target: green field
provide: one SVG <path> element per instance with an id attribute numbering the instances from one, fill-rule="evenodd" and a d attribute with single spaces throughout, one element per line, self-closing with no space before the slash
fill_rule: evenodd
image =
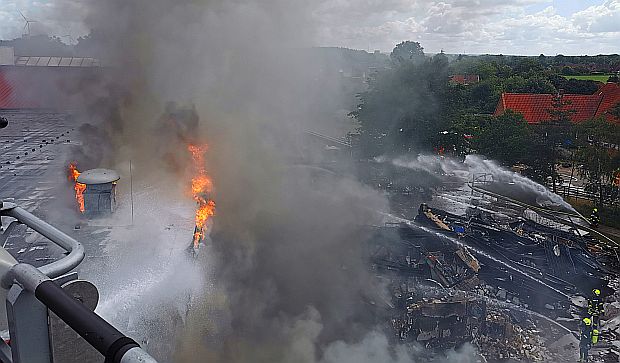
<path id="1" fill-rule="evenodd" d="M 561 76 L 567 79 L 590 80 L 601 82 L 607 82 L 609 78 L 612 75 L 578 75 L 574 76 Z"/>

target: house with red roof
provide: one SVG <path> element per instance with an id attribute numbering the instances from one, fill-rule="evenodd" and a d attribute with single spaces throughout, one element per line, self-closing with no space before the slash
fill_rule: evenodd
<path id="1" fill-rule="evenodd" d="M 453 83 L 464 85 L 468 85 L 473 84 L 480 82 L 480 78 L 479 75 L 458 74 L 454 75 L 450 75 L 450 81 Z"/>
<path id="2" fill-rule="evenodd" d="M 620 103 L 620 84 L 614 83 L 605 83 L 594 94 L 590 95 L 564 94 L 560 95 L 563 104 L 562 111 L 572 111 L 571 118 L 571 122 L 578 123 L 594 118 L 601 117 L 605 117 L 609 122 L 620 123 L 620 119 L 609 112 Z M 548 112 L 553 109 L 554 100 L 559 95 L 548 94 L 531 94 L 503 93 L 499 101 L 494 114 L 496 116 L 503 114 L 508 109 L 523 115 L 525 120 L 530 124 L 538 124 L 552 119 L 552 115 Z"/>

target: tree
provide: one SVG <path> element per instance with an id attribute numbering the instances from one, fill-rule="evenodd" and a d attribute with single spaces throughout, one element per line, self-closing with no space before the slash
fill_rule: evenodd
<path id="1" fill-rule="evenodd" d="M 558 91 L 561 90 L 567 94 L 579 94 L 590 95 L 594 93 L 599 89 L 600 85 L 597 81 L 589 80 L 567 79 L 561 76 L 557 75 L 553 75 L 548 78 Z"/>
<path id="2" fill-rule="evenodd" d="M 430 151 L 438 145 L 440 132 L 446 130 L 447 126 L 448 68 L 446 55 L 438 55 L 418 62 L 405 62 L 397 64 L 393 69 L 385 70 L 378 73 L 376 78 L 372 80 L 367 91 L 359 95 L 360 103 L 357 110 L 349 114 L 360 122 L 360 146 L 363 155 L 369 157 L 386 154 L 400 154 L 419 151 Z"/>
<path id="3" fill-rule="evenodd" d="M 620 125 L 611 123 L 601 117 L 583 123 L 577 126 L 579 140 L 578 159 L 583 166 L 579 171 L 582 176 L 586 177 L 589 183 L 598 194 L 598 204 L 604 204 L 607 190 L 612 190 L 612 184 L 614 176 L 614 172 L 620 168 L 620 153 L 618 149 L 618 145 L 620 138 Z"/>
<path id="4" fill-rule="evenodd" d="M 536 59 L 529 57 L 521 58 L 514 67 L 514 72 L 526 76 L 537 76 L 543 73 L 544 69 L 543 65 Z"/>
<path id="5" fill-rule="evenodd" d="M 563 68 L 562 66 L 561 74 L 566 76 L 570 76 L 575 74 L 575 72 L 573 68 L 569 66 L 564 66 Z"/>
<path id="6" fill-rule="evenodd" d="M 516 75 L 509 78 L 505 81 L 505 91 L 515 93 L 529 93 L 544 94 L 555 93 L 557 92 L 555 88 L 551 82 L 547 79 L 539 76 L 529 77 L 525 77 L 518 75 Z"/>
<path id="7" fill-rule="evenodd" d="M 488 119 L 484 125 L 482 131 L 475 141 L 474 145 L 478 152 L 498 161 L 504 165 L 509 166 L 528 161 L 531 137 L 531 132 L 527 123 L 524 119 L 522 115 L 508 109 L 504 114 Z"/>
<path id="8" fill-rule="evenodd" d="M 535 128 L 535 136 L 534 140 L 537 151 L 536 158 L 533 164 L 537 170 L 537 174 L 544 179 L 550 177 L 552 181 L 553 192 L 557 194 L 557 184 L 560 178 L 557 172 L 556 167 L 562 155 L 560 148 L 563 145 L 571 145 L 573 137 L 573 126 L 571 119 L 575 111 L 570 108 L 570 101 L 565 101 L 560 93 L 554 97 L 551 109 L 547 110 L 552 119 L 543 122 Z"/>
<path id="9" fill-rule="evenodd" d="M 424 60 L 425 56 L 422 47 L 419 42 L 405 41 L 396 45 L 396 46 L 390 55 L 391 60 L 397 65 L 400 65 L 409 62 L 419 62 Z"/>
<path id="10" fill-rule="evenodd" d="M 608 113 L 620 119 L 620 103 L 617 103 L 616 105 L 609 109 Z"/>
<path id="11" fill-rule="evenodd" d="M 538 57 L 538 61 L 541 65 L 545 66 L 547 63 L 546 57 L 545 55 L 541 53 Z"/>

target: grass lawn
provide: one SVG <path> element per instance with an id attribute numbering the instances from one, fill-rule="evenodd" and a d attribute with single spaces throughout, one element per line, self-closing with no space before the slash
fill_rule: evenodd
<path id="1" fill-rule="evenodd" d="M 567 79 L 587 80 L 591 80 L 606 83 L 611 75 L 577 75 L 575 76 L 561 76 Z"/>

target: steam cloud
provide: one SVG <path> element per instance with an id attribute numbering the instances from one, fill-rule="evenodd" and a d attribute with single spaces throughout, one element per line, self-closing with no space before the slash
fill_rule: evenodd
<path id="1" fill-rule="evenodd" d="M 471 181 L 474 175 L 489 174 L 492 178 L 494 191 L 529 203 L 559 207 L 569 211 L 574 211 L 571 205 L 566 202 L 558 195 L 553 193 L 543 186 L 515 172 L 505 169 L 493 161 L 477 155 L 468 155 L 463 163 L 453 159 L 429 155 L 420 155 L 414 158 L 404 157 L 389 160 L 381 156 L 377 161 L 384 162 L 390 162 L 397 166 L 422 171 L 433 174 L 454 176 L 464 183 Z"/>
<path id="2" fill-rule="evenodd" d="M 96 57 L 108 66 L 98 89 L 87 89 L 77 116 L 90 123 L 79 131 L 86 137 L 85 152 L 75 154 L 89 166 L 124 166 L 132 159 L 137 188 L 157 188 L 136 202 L 142 206 L 154 197 L 156 206 L 137 207 L 136 229 L 111 236 L 131 243 L 108 252 L 115 260 L 99 268 L 115 270 L 108 282 L 93 271 L 91 278 L 105 290 L 99 312 L 111 321 L 157 342 L 147 347 L 161 361 L 196 362 L 383 362 L 406 363 L 418 361 L 477 362 L 475 349 L 469 345 L 443 356 L 429 358 L 421 347 L 390 344 L 380 325 L 386 322 L 375 318 L 363 301 L 366 296 L 381 294 L 362 258 L 364 243 L 368 237 L 363 226 L 381 223 L 389 204 L 380 194 L 353 179 L 298 164 L 301 132 L 306 129 L 328 129 L 321 100 L 343 97 L 318 76 L 323 66 L 302 49 L 312 45 L 320 23 L 311 14 L 324 1 L 274 0 L 255 2 L 244 0 L 113 0 L 89 2 L 88 28 L 93 29 L 82 55 Z M 152 231 L 152 225 L 167 224 L 168 213 L 159 211 L 186 197 L 183 191 L 189 181 L 187 143 L 208 143 L 207 168 L 214 181 L 217 209 L 209 245 L 202 252 L 199 269 L 179 253 L 179 245 Z M 541 192 L 539 186 L 482 159 L 469 156 L 465 164 L 424 157 L 394 160 L 393 164 L 430 172 L 451 173 L 466 179 L 470 173 L 489 172 L 497 179 L 514 181 L 526 191 Z M 181 331 L 167 331 L 157 318 L 174 319 L 167 308 L 183 310 L 186 290 L 193 291 L 192 303 Z M 194 109 L 187 125 L 172 125 L 165 115 L 170 100 Z M 187 246 L 191 240 L 191 230 L 187 230 Z M 117 280 L 129 280 L 119 287 Z"/>
<path id="3" fill-rule="evenodd" d="M 308 362 L 365 361 L 407 361 L 413 359 L 402 350 L 392 351 L 385 337 L 375 329 L 377 323 L 363 302 L 363 296 L 377 289 L 361 257 L 365 239 L 364 225 L 383 223 L 380 211 L 388 210 L 385 198 L 355 180 L 295 164 L 300 155 L 299 134 L 323 116 L 317 96 L 325 97 L 325 86 L 316 78 L 322 67 L 300 49 L 311 45 L 315 29 L 311 5 L 304 1 L 276 0 L 267 1 L 113 0 L 92 2 L 87 21 L 93 31 L 86 52 L 110 66 L 102 89 L 84 102 L 80 117 L 95 123 L 103 135 L 108 135 L 106 161 L 110 165 L 124 165 L 128 159 L 133 160 L 136 185 L 156 185 L 161 198 L 186 198 L 181 191 L 189 180 L 183 166 L 187 159 L 187 142 L 208 142 L 207 168 L 214 181 L 217 210 L 211 235 L 212 243 L 203 252 L 205 286 L 194 298 L 182 332 L 171 332 L 146 324 L 150 335 L 170 344 L 168 351 L 152 351 L 162 359 L 183 362 Z M 116 303 L 121 313 L 135 316 L 136 310 L 159 312 L 151 298 L 166 304 L 175 299 L 143 296 L 154 290 L 179 295 L 179 288 L 170 288 L 183 274 L 175 273 L 171 279 L 159 278 L 140 265 L 151 263 L 156 271 L 169 271 L 171 265 L 143 261 L 163 258 L 167 241 L 147 234 L 145 238 L 159 248 L 143 249 L 148 256 L 138 253 L 145 242 L 131 248 L 131 261 L 145 285 L 133 280 L 126 291 L 145 290 L 133 305 L 116 300 L 114 292 L 101 311 L 118 324 L 126 324 L 114 310 Z M 162 116 L 169 101 L 195 105 L 197 125 L 181 132 Z M 150 227 L 144 224 L 131 234 L 117 238 L 144 239 L 138 231 Z M 114 254 L 124 260 L 115 276 L 127 272 L 127 257 Z M 116 286 L 100 282 L 113 292 Z M 143 222 L 167 224 L 163 215 L 161 221 Z M 176 264 L 184 261 L 173 256 Z"/>

